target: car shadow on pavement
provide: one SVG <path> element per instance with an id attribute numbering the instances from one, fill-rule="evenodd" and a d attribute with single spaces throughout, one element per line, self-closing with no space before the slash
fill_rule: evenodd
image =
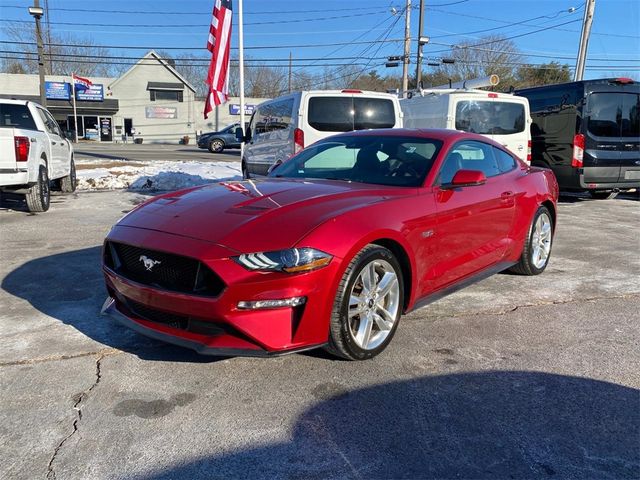
<path id="1" fill-rule="evenodd" d="M 354 391 L 339 383 L 323 383 L 311 391 L 319 402 L 298 417 L 289 439 L 281 442 L 262 442 L 254 448 L 210 456 L 131 478 L 150 480 L 214 478 L 226 479 L 353 478 L 399 479 L 436 478 L 492 479 L 501 478 L 637 478 L 640 468 L 640 390 L 590 379 L 535 372 L 493 371 L 425 377 L 379 385 Z"/>
<path id="2" fill-rule="evenodd" d="M 156 341 L 135 333 L 111 319 L 99 314 L 107 295 L 101 270 L 101 246 L 89 248 L 42 257 L 29 261 L 11 272 L 2 281 L 1 288 L 12 295 L 27 301 L 37 310 L 70 326 L 94 340 L 107 346 L 134 354 L 142 359 L 151 360 L 204 363 L 221 360 L 223 357 L 202 356 L 190 350 Z"/>

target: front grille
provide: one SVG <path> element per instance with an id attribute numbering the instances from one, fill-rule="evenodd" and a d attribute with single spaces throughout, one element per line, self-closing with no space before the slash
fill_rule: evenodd
<path id="1" fill-rule="evenodd" d="M 130 299 L 118 296 L 119 303 L 136 316 L 142 319 L 176 328 L 194 333 L 212 336 L 225 334 L 225 330 L 221 327 L 213 322 L 201 320 L 191 317 L 163 311 L 141 304 Z"/>
<path id="2" fill-rule="evenodd" d="M 106 266 L 113 270 L 119 275 L 136 282 L 153 287 L 171 291 L 207 296 L 218 296 L 224 288 L 224 283 L 211 269 L 201 262 L 192 258 L 158 251 L 141 248 L 115 242 L 106 242 L 105 247 L 105 254 L 104 259 Z"/>

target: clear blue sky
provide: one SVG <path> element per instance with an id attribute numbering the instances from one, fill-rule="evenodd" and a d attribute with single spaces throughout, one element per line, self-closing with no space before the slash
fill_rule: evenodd
<path id="1" fill-rule="evenodd" d="M 244 0 L 246 57 L 269 60 L 274 65 L 277 59 L 288 60 L 290 51 L 297 65 L 312 65 L 353 63 L 364 68 L 378 67 L 381 74 L 392 71 L 381 66 L 386 56 L 402 54 L 404 19 L 391 13 L 391 8 L 402 9 L 407 1 L 355 0 L 348 2 L 341 0 L 306 1 L 284 0 Z M 508 37 L 520 36 L 512 39 L 533 64 L 557 60 L 574 68 L 584 6 L 581 0 L 428 0 L 425 18 L 425 33 L 433 42 L 424 49 L 425 57 L 437 59 L 445 55 L 449 45 L 462 41 L 475 41 L 485 34 L 500 34 Z M 206 57 L 205 45 L 213 0 L 111 0 L 107 2 L 89 2 L 82 0 L 48 0 L 52 32 L 64 35 L 68 33 L 90 39 L 96 44 L 147 47 L 163 50 L 169 47 L 196 48 L 188 53 Z M 640 0 L 597 0 L 585 78 L 627 75 L 640 79 Z M 33 0 L 0 0 L 0 29 L 9 19 L 32 21 L 26 10 Z M 418 0 L 412 0 L 411 33 L 413 38 L 418 37 Z M 145 50 L 117 50 L 121 56 L 141 56 Z M 398 42 L 372 44 L 368 41 L 397 38 Z M 237 21 L 238 0 L 234 0 L 234 21 Z M 232 46 L 237 47 L 237 23 Z M 7 40 L 5 33 L 0 30 L 0 40 Z M 572 6 L 578 9 L 573 13 L 567 13 Z M 348 45 L 325 46 L 332 43 Z M 110 24 L 102 27 L 90 24 Z M 169 12 L 156 15 L 150 12 Z M 414 41 L 411 52 L 417 49 Z M 302 60 L 306 58 L 325 60 Z"/>

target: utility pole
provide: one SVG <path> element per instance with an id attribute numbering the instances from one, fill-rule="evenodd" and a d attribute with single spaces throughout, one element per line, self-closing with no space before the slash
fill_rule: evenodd
<path id="1" fill-rule="evenodd" d="M 44 52 L 40 20 L 44 12 L 39 4 L 39 0 L 34 0 L 34 6 L 28 8 L 29 14 L 35 18 L 36 26 L 36 34 L 38 57 L 38 65 L 40 88 L 40 104 L 46 107 L 45 83 L 44 62 Z"/>
<path id="2" fill-rule="evenodd" d="M 44 0 L 44 6 L 46 26 L 47 29 L 46 32 L 48 48 L 49 62 L 49 74 L 53 74 L 53 62 L 52 58 L 51 35 L 51 31 L 49 9 L 49 4 L 48 0 Z"/>
<path id="3" fill-rule="evenodd" d="M 292 54 L 290 50 L 289 61 L 288 80 L 288 93 L 291 93 L 292 77 Z"/>
<path id="4" fill-rule="evenodd" d="M 422 66 L 422 62 L 423 36 L 423 30 L 424 8 L 424 0 L 420 0 L 419 19 L 418 47 L 417 50 L 416 83 L 416 88 L 420 88 L 420 84 L 422 79 L 422 74 L 421 70 Z"/>
<path id="5" fill-rule="evenodd" d="M 574 81 L 579 81 L 583 79 L 586 62 L 586 60 L 588 45 L 595 7 L 595 0 L 587 0 L 585 10 L 578 54 L 574 77 Z"/>
<path id="6" fill-rule="evenodd" d="M 405 39 L 404 46 L 403 67 L 402 90 L 402 97 L 406 99 L 408 88 L 408 67 L 410 60 L 410 43 L 411 39 L 410 32 L 410 22 L 411 0 L 407 0 L 406 4 L 405 15 Z"/>

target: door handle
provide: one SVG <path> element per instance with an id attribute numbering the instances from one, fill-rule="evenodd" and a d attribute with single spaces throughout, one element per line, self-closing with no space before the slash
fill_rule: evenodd
<path id="1" fill-rule="evenodd" d="M 56 142 L 54 141 L 50 142 L 53 144 L 51 145 L 56 145 Z"/>

